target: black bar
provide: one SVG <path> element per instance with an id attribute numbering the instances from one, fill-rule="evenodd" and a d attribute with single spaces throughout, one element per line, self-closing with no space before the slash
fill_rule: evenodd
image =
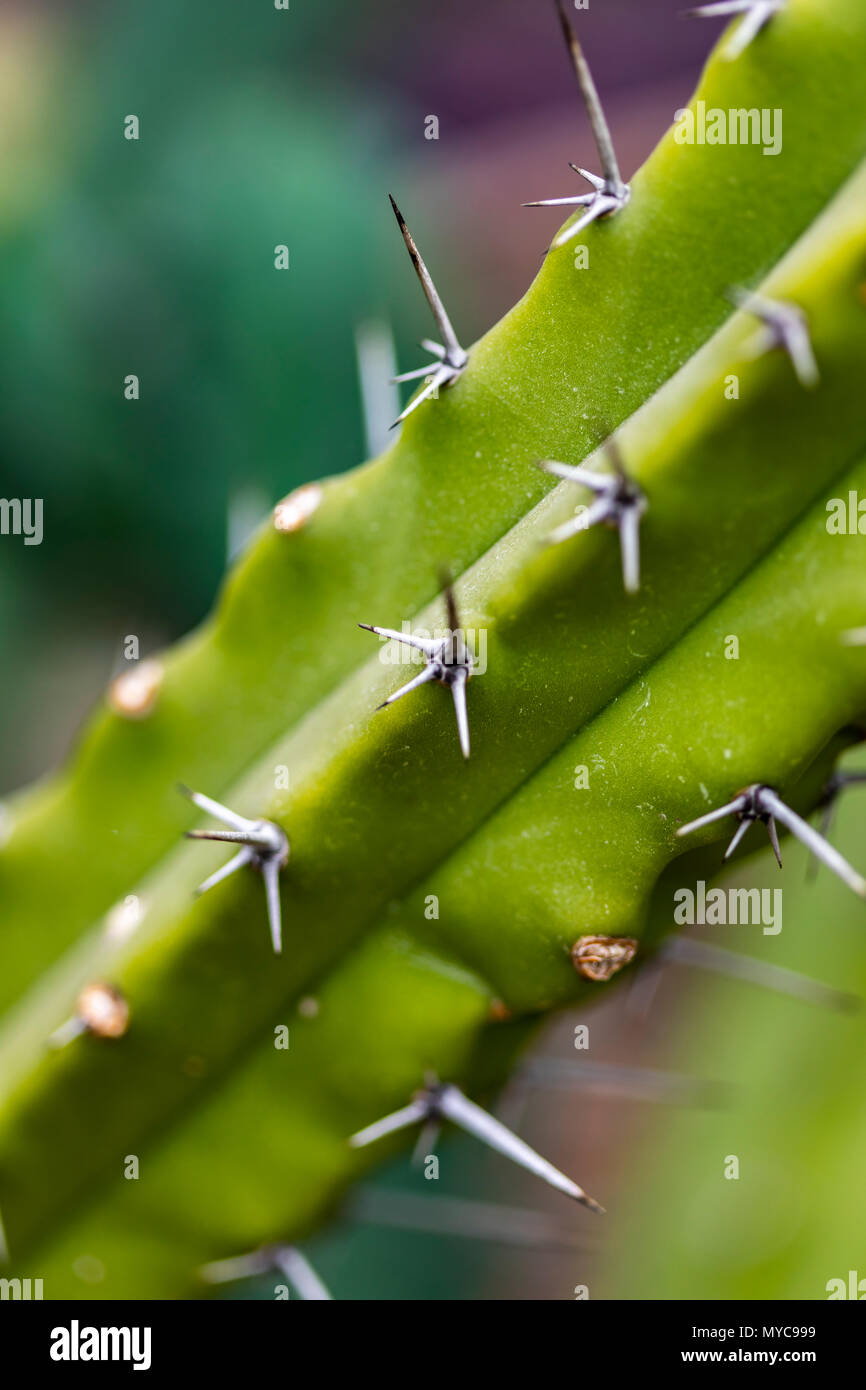
<path id="1" fill-rule="evenodd" d="M 438 1362 L 442 1336 L 452 1318 L 472 1318 L 458 1352 L 454 1342 L 440 1367 L 443 1372 L 477 1362 L 491 1368 L 527 1335 L 541 1329 L 568 1339 L 547 1345 L 560 1376 L 569 1359 L 576 1377 L 587 1370 L 587 1360 L 601 1357 L 617 1378 L 632 1372 L 651 1377 L 677 1368 L 700 1375 L 707 1367 L 733 1371 L 755 1367 L 777 1370 L 806 1367 L 822 1377 L 855 1363 L 863 1337 L 863 1315 L 838 1301 L 721 1303 L 577 1302 L 561 1317 L 554 1310 L 539 1314 L 537 1301 L 508 1314 L 508 1326 L 492 1340 L 483 1309 L 457 1302 L 433 1315 L 403 1302 L 399 1318 L 365 1303 L 361 1312 L 347 1304 L 318 1311 L 275 1302 L 211 1300 L 199 1302 L 0 1302 L 0 1342 L 4 1372 L 12 1366 L 62 1381 L 73 1376 L 136 1374 L 160 1378 L 167 1372 L 194 1370 L 197 1376 L 239 1377 L 259 1383 L 275 1374 L 293 1376 L 313 1362 L 329 1368 L 341 1352 L 352 1375 L 376 1373 L 373 1347 L 377 1342 L 387 1365 L 405 1364 L 407 1376 Z M 331 1328 L 352 1331 L 359 1316 L 358 1335 L 335 1342 Z M 409 1362 L 397 1353 L 408 1338 Z M 533 1342 L 536 1352 L 545 1360 L 544 1343 Z M 105 1359 L 89 1359 L 92 1350 Z"/>

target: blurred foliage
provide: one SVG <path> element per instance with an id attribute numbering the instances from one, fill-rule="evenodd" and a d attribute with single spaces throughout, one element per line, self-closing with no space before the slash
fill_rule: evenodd
<path id="1" fill-rule="evenodd" d="M 395 234 L 385 198 L 389 132 L 372 90 L 356 100 L 341 76 L 340 51 L 352 42 L 346 24 L 331 45 L 334 6 L 250 10 L 241 25 L 232 0 L 160 0 L 156 5 L 112 4 L 58 21 L 7 19 L 0 31 L 1 69 L 11 77 L 2 108 L 11 121 L 3 138 L 3 195 L 0 216 L 0 338 L 5 362 L 0 400 L 1 494 L 45 497 L 45 541 L 40 548 L 0 547 L 0 644 L 17 677 L 0 698 L 0 721 L 22 722 L 36 690 L 50 722 L 50 679 L 63 671 L 65 647 L 79 643 L 79 664 L 100 632 L 177 635 L 206 613 L 225 565 L 228 503 L 235 497 L 258 514 L 299 481 L 354 466 L 364 451 L 353 332 L 358 321 L 409 301 L 409 280 L 394 288 Z M 140 140 L 124 139 L 124 117 L 132 112 L 140 118 Z M 290 271 L 274 270 L 274 246 L 289 245 Z M 126 374 L 140 377 L 140 400 L 124 399 Z M 362 18 L 347 6 L 347 25 Z"/>
<path id="2" fill-rule="evenodd" d="M 50 149 L 59 138 L 65 151 L 37 200 L 3 228 L 0 262 L 0 331 L 7 348 L 0 430 L 4 447 L 4 485 L 13 495 L 45 495 L 48 509 L 45 580 L 51 584 L 73 567 L 78 585 L 143 603 L 184 628 L 204 611 L 223 566 L 226 502 L 231 490 L 255 480 L 272 499 L 309 473 L 338 471 L 358 460 L 360 441 L 353 335 L 355 321 L 380 307 L 384 236 L 393 232 L 382 211 L 384 177 L 374 167 L 387 142 L 368 101 L 354 108 L 347 94 L 278 77 L 278 52 L 302 73 L 297 46 L 310 39 L 310 16 L 259 15 L 246 36 L 250 58 L 270 50 L 271 66 L 238 71 L 236 47 L 221 34 L 234 5 L 162 5 L 163 18 L 128 5 L 92 48 L 86 33 L 66 56 L 50 92 L 53 116 L 43 134 Z M 129 371 L 141 377 L 141 401 L 125 401 L 122 381 Z M 142 122 L 139 142 L 123 139 L 123 118 L 132 111 Z M 274 245 L 290 246 L 291 270 L 274 271 Z M 234 69 L 230 86 L 220 79 L 229 61 Z M 199 45 L 206 8 L 209 43 Z"/>

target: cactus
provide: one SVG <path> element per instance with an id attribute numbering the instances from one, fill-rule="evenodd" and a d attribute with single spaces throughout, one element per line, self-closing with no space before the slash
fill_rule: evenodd
<path id="1" fill-rule="evenodd" d="M 0 1207 L 14 1269 L 37 1259 L 48 1296 L 174 1296 L 201 1292 L 201 1266 L 307 1235 L 389 1143 L 352 1147 L 349 1137 L 413 1103 L 412 1117 L 456 1114 L 453 1095 L 482 1095 L 503 1080 L 538 1018 L 638 969 L 672 922 L 649 908 L 667 882 L 721 859 L 719 820 L 686 839 L 676 831 L 757 784 L 807 816 L 866 702 L 866 658 L 841 635 L 862 624 L 866 605 L 858 536 L 829 534 L 826 499 L 866 489 L 864 244 L 866 100 L 858 80 L 866 50 L 866 18 L 857 0 L 798 1 L 776 14 L 734 63 L 721 51 L 710 59 L 696 99 L 709 108 L 784 110 L 784 151 L 771 162 L 759 147 L 682 144 L 671 130 L 620 199 L 580 233 L 591 270 L 578 270 L 574 239 L 552 249 L 528 295 L 458 365 L 446 333 L 441 393 L 413 409 L 398 441 L 379 461 L 289 496 L 231 573 L 214 617 L 176 650 L 122 676 L 81 739 L 68 771 L 12 802 L 0 867 L 4 912 L 0 1045 Z M 225 810 L 246 860 L 223 882 L 226 853 L 180 837 L 215 838 L 175 793 L 178 779 L 197 788 L 198 808 Z M 373 651 L 367 627 L 407 621 L 428 668 L 398 665 L 400 641 Z M 100 984 L 96 1017 L 114 1022 L 103 1037 L 75 1001 Z M 98 1260 L 105 1278 L 91 1287 L 75 1271 L 84 1250 Z M 460 613 L 460 650 L 430 646 Z M 418 691 L 378 713 L 409 678 L 433 673 Z M 484 635 L 484 662 L 469 657 L 468 635 Z M 268 897 L 275 956 L 256 866 L 264 871 Z M 110 999 L 129 1004 L 121 1030 Z M 764 816 L 766 801 L 734 808 Z"/>

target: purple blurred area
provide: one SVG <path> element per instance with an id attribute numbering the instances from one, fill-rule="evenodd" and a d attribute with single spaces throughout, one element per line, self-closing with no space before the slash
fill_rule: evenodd
<path id="1" fill-rule="evenodd" d="M 562 216 L 556 211 L 520 209 L 520 202 L 583 191 L 568 161 L 595 168 L 598 159 L 561 36 L 554 0 L 443 0 L 435 6 L 383 6 L 378 14 L 392 23 L 372 22 L 355 49 L 356 78 L 380 87 L 404 126 L 410 176 L 422 204 L 422 216 L 445 225 L 452 237 L 439 253 L 473 288 L 474 334 L 480 333 L 525 291 Z M 567 0 L 606 110 L 626 178 L 640 166 L 690 95 L 722 21 L 688 20 L 676 0 L 590 0 L 579 9 Z M 431 113 L 439 119 L 439 141 L 424 140 L 424 120 Z"/>
<path id="2" fill-rule="evenodd" d="M 366 79 L 396 90 L 406 108 L 435 99 L 436 108 L 453 130 L 464 133 L 536 114 L 569 95 L 571 82 L 553 0 L 441 0 L 433 6 L 390 6 L 393 23 L 374 29 L 355 54 Z M 708 48 L 708 24 L 685 21 L 675 0 L 591 0 L 586 9 L 570 7 L 598 84 L 609 94 L 636 93 L 641 89 L 695 70 Z"/>

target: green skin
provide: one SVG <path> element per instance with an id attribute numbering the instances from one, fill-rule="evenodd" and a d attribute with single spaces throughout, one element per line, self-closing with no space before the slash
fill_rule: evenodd
<path id="1" fill-rule="evenodd" d="M 759 148 L 679 147 L 668 137 L 635 181 L 628 210 L 586 234 L 594 272 L 576 272 L 569 250 L 553 253 L 527 299 L 476 348 L 462 381 L 413 416 L 399 444 L 381 460 L 327 487 L 324 502 L 303 531 L 262 536 L 233 575 L 214 623 L 173 654 L 154 714 L 135 723 L 104 715 L 85 736 L 70 777 L 33 793 L 13 810 L 13 833 L 0 861 L 8 998 L 32 986 L 0 1031 L 0 1202 L 14 1258 L 38 1263 L 49 1297 L 88 1294 L 70 1266 L 85 1251 L 106 1265 L 98 1297 L 190 1293 L 201 1261 L 308 1230 L 376 1153 L 352 1154 L 346 1135 L 406 1101 L 428 1068 L 473 1087 L 502 1077 L 531 1017 L 586 994 L 568 959 L 574 937 L 594 931 L 640 935 L 658 874 L 686 848 L 674 828 L 757 779 L 787 791 L 866 705 L 866 656 L 839 643 L 839 632 L 863 624 L 864 592 L 859 538 L 827 535 L 825 499 L 866 485 L 865 448 L 864 170 L 810 226 L 866 144 L 866 99 L 858 112 L 854 70 L 866 55 L 866 17 L 858 4 L 794 5 L 761 40 L 761 61 L 711 62 L 700 95 L 710 106 L 785 105 L 785 145 L 772 186 Z M 447 692 L 430 686 L 374 717 L 373 710 L 412 670 L 382 663 L 355 619 L 396 625 L 430 595 L 431 576 L 444 558 L 462 575 L 457 591 L 463 625 L 487 630 L 488 670 L 469 685 L 472 763 L 462 763 Z M 542 542 L 586 495 L 532 469 L 540 453 L 578 462 L 600 430 L 636 410 L 619 434 L 627 466 L 651 499 L 643 528 L 641 593 L 623 595 L 616 536 L 603 528 L 551 549 Z M 246 814 L 279 820 L 291 838 L 292 856 L 282 876 L 284 955 L 271 956 L 260 881 L 247 871 L 195 901 L 192 889 L 226 857 L 224 849 L 173 840 L 190 819 L 171 788 L 180 776 Z M 727 312 L 720 292 L 733 281 L 754 282 L 791 247 L 761 290 L 805 308 L 823 381 L 805 393 L 782 352 L 751 360 L 754 320 L 739 313 L 706 343 Z M 78 987 L 95 977 L 116 980 L 132 1002 L 132 1028 L 120 1042 L 79 1041 L 48 1055 L 44 1039 L 70 1012 Z M 124 943 L 87 924 L 131 890 L 146 906 L 141 926 Z M 632 320 L 652 350 L 611 371 Z M 316 1020 L 294 1015 L 297 998 L 314 991 L 322 1006 Z M 487 1027 L 493 999 L 503 999 L 518 1022 Z M 444 623 L 440 601 L 414 620 L 428 630 Z M 125 1155 L 141 1157 L 140 1181 L 123 1181 Z M 290 1023 L 292 1048 L 276 1050 L 273 1028 Z M 737 216 L 737 235 L 714 234 L 724 215 Z M 740 660 L 724 660 L 727 635 L 739 636 Z M 289 791 L 273 790 L 278 767 L 290 768 Z M 574 788 L 577 766 L 590 768 L 589 790 Z M 724 394 L 731 373 L 741 378 L 738 401 Z M 424 917 L 430 894 L 439 897 L 439 919 Z"/>

